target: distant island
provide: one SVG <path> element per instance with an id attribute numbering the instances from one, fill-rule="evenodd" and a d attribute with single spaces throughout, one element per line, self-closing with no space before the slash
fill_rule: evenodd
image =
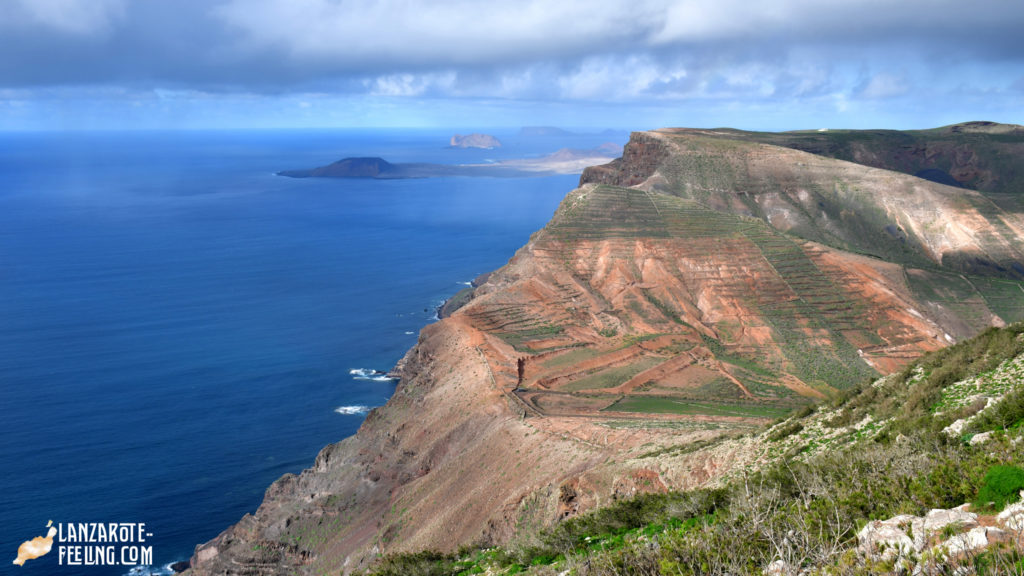
<path id="1" fill-rule="evenodd" d="M 519 137 L 536 138 L 572 137 L 574 136 L 600 134 L 608 136 L 613 136 L 624 133 L 626 131 L 611 129 L 605 129 L 597 133 L 585 132 L 586 133 L 576 132 L 553 126 L 525 126 L 520 128 Z"/>
<path id="2" fill-rule="evenodd" d="M 585 167 L 607 163 L 621 154 L 621 146 L 611 143 L 607 143 L 592 149 L 583 150 L 566 148 L 542 157 L 504 160 L 492 163 L 455 165 L 423 163 L 392 163 L 378 157 L 352 157 L 343 159 L 331 164 L 310 169 L 284 170 L 277 175 L 297 178 L 399 179 L 441 177 L 450 176 L 485 177 L 522 177 L 581 173 Z"/>
<path id="3" fill-rule="evenodd" d="M 525 126 L 520 129 L 519 135 L 522 137 L 562 137 L 575 135 L 574 133 L 557 127 L 549 126 Z"/>
<path id="4" fill-rule="evenodd" d="M 450 138 L 450 147 L 457 148 L 475 148 L 490 149 L 497 148 L 502 146 L 501 142 L 495 137 L 491 135 L 479 133 L 474 133 L 466 135 L 455 134 Z"/>

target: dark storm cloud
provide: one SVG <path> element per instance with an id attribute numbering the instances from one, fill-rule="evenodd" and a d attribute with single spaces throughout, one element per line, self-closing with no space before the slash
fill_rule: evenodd
<path id="1" fill-rule="evenodd" d="M 735 0 L 699 1 L 577 1 L 547 2 L 446 0 L 442 2 L 301 0 L 148 1 L 106 0 L 20 0 L 0 7 L 0 83 L 6 87 L 116 83 L 135 86 L 174 86 L 213 90 L 268 92 L 298 90 L 401 90 L 394 75 L 414 75 L 405 90 L 478 94 L 494 90 L 496 96 L 557 95 L 567 81 L 588 82 L 588 74 L 628 72 L 632 66 L 643 78 L 619 89 L 617 96 L 676 93 L 683 86 L 701 84 L 706 88 L 736 86 L 728 77 L 745 66 L 766 67 L 784 91 L 799 90 L 800 63 L 793 61 L 793 52 L 819 55 L 819 62 L 913 57 L 949 64 L 983 58 L 1021 60 L 1019 28 L 1024 21 L 1024 4 L 1001 0 L 974 3 L 912 0 L 902 2 L 797 0 L 757 3 Z"/>
<path id="2" fill-rule="evenodd" d="M 768 3 L 737 0 L 307 0 L 0 0 L 0 127 L 60 125 L 253 125 L 390 125 L 446 124 L 475 122 L 536 123 L 543 117 L 621 125 L 705 122 L 788 128 L 812 123 L 928 126 L 984 116 L 1019 122 L 1024 51 L 1020 49 L 1019 31 L 1024 23 L 1024 3 L 1008 0 L 774 0 Z"/>

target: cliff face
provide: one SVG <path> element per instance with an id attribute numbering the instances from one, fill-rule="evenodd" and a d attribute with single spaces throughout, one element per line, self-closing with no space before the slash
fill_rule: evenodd
<path id="1" fill-rule="evenodd" d="M 356 436 L 324 449 L 311 469 L 272 484 L 260 509 L 200 548 L 192 560 L 194 574 L 311 574 L 356 568 L 379 553 L 505 541 L 522 528 L 532 529 L 637 491 L 692 487 L 710 482 L 748 463 L 755 453 L 744 442 L 693 450 L 696 441 L 749 430 L 797 406 L 905 364 L 917 356 L 988 326 L 1024 318 L 1024 293 L 1016 280 L 1022 251 L 1021 214 L 1003 210 L 979 193 L 778 146 L 695 131 L 659 131 L 635 134 L 618 161 L 585 171 L 581 187 L 568 195 L 549 224 L 499 270 L 487 277 L 464 306 L 425 330 L 401 364 L 399 388 L 387 405 L 372 412 Z"/>

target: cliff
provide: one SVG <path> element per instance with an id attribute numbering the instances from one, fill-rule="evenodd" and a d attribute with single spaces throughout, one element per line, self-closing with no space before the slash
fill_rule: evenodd
<path id="1" fill-rule="evenodd" d="M 1023 217 L 980 193 L 927 180 L 721 132 L 670 130 L 634 134 L 621 159 L 584 172 L 580 188 L 568 194 L 551 221 L 501 269 L 490 275 L 452 316 L 426 328 L 402 363 L 395 397 L 370 414 L 356 436 L 324 449 L 310 470 L 284 477 L 269 488 L 261 508 L 195 551 L 194 574 L 309 574 L 358 568 L 381 553 L 495 543 L 637 492 L 687 488 L 711 483 L 757 457 L 747 442 L 722 443 L 709 450 L 678 449 L 752 430 L 798 406 L 835 394 L 989 326 L 1024 319 L 1024 291 L 1020 290 Z"/>

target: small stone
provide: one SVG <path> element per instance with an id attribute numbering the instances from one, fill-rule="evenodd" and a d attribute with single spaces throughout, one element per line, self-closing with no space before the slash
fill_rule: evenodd
<path id="1" fill-rule="evenodd" d="M 764 576 L 787 576 L 796 572 L 790 564 L 781 559 L 777 559 L 768 565 L 762 572 Z"/>

